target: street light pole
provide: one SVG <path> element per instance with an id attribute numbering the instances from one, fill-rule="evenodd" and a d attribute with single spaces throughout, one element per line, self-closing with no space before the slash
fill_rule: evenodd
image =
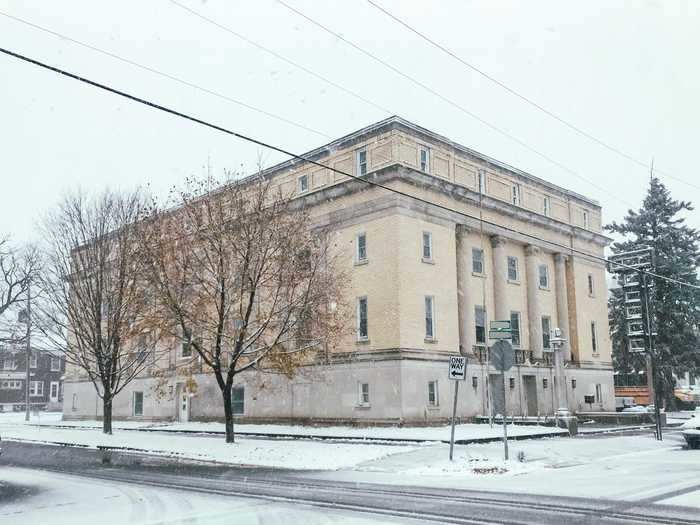
<path id="1" fill-rule="evenodd" d="M 29 284 L 27 290 L 26 329 L 26 369 L 25 392 L 25 421 L 29 422 L 30 416 L 30 370 L 31 348 L 31 284 Z"/>

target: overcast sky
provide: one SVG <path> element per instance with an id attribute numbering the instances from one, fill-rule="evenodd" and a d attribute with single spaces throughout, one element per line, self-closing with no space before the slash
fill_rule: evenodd
<path id="1" fill-rule="evenodd" d="M 0 0 L 0 11 L 295 122 L 315 132 L 282 121 L 124 63 L 0 15 L 0 46 L 300 153 L 395 113 L 474 149 L 601 202 L 605 221 L 621 219 L 629 205 L 638 206 L 648 185 L 648 170 L 578 135 L 427 44 L 363 0 L 322 1 L 284 0 L 480 117 L 568 168 L 557 166 L 385 68 L 273 0 L 240 2 L 178 0 L 189 8 L 360 95 L 369 104 L 290 65 L 166 0 L 105 2 L 85 1 L 43 2 Z M 389 10 L 474 65 L 563 118 L 636 159 L 654 162 L 658 169 L 690 184 L 660 175 L 676 197 L 700 203 L 697 162 L 700 80 L 700 1 L 553 2 L 419 2 L 375 0 Z M 35 221 L 68 189 L 80 187 L 92 190 L 148 184 L 159 194 L 191 173 L 203 173 L 208 162 L 217 175 L 225 168 L 251 172 L 261 155 L 267 167 L 285 157 L 122 99 L 0 54 L 0 234 L 9 232 L 18 240 L 33 239 Z M 689 215 L 689 224 L 700 228 L 700 214 Z"/>

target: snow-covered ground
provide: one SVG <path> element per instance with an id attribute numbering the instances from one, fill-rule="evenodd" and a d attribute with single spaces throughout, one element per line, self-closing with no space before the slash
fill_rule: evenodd
<path id="1" fill-rule="evenodd" d="M 14 497 L 0 497 L 0 524 L 94 525 L 151 524 L 232 524 L 243 525 L 305 523 L 348 525 L 373 525 L 406 523 L 401 520 L 296 504 L 267 501 L 232 496 L 224 497 L 184 491 L 84 478 L 42 471 L 3 467 L 0 473 L 0 492 L 7 487 L 26 487 L 26 493 L 21 492 Z"/>

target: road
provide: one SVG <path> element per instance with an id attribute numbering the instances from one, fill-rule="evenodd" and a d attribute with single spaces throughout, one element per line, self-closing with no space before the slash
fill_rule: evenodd
<path id="1" fill-rule="evenodd" d="M 95 523 L 96 516 L 103 516 L 99 523 L 218 523 L 236 517 L 235 523 L 400 523 L 412 522 L 582 524 L 603 522 L 613 524 L 700 524 L 697 510 L 648 503 L 496 492 L 388 485 L 315 479 L 307 472 L 254 468 L 215 466 L 113 452 L 107 455 L 97 450 L 39 445 L 4 441 L 0 475 L 3 485 L 0 501 L 0 523 L 62 523 Z"/>

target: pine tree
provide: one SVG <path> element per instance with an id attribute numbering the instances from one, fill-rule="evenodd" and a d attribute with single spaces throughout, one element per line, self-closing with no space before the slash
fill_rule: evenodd
<path id="1" fill-rule="evenodd" d="M 622 236 L 623 240 L 612 244 L 613 253 L 629 251 L 648 246 L 654 248 L 655 258 L 654 274 L 699 285 L 698 277 L 700 232 L 688 226 L 680 213 L 693 210 L 691 203 L 672 199 L 669 191 L 658 178 L 652 177 L 647 195 L 638 211 L 629 210 L 622 223 L 613 222 L 605 227 L 607 231 Z M 657 363 L 657 378 L 656 387 L 661 398 L 673 407 L 676 403 L 673 393 L 675 382 L 674 375 L 678 377 L 686 373 L 697 374 L 700 369 L 700 345 L 698 329 L 700 322 L 700 289 L 679 285 L 658 277 L 646 276 L 651 285 L 650 296 L 650 307 L 655 319 L 654 327 L 657 333 L 654 340 Z M 622 289 L 614 289 L 611 294 L 609 305 L 613 346 L 613 360 L 617 371 L 622 374 L 644 371 L 644 355 L 628 353 Z"/>

